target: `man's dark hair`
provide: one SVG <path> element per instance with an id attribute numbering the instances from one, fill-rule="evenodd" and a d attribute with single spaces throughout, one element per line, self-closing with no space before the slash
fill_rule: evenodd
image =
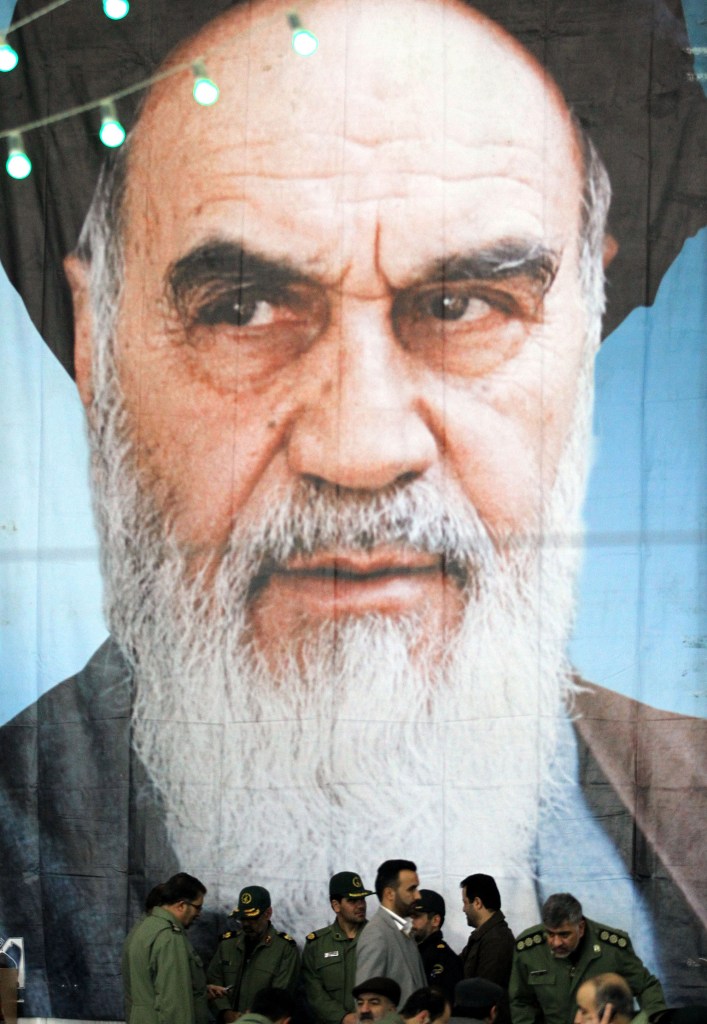
<path id="1" fill-rule="evenodd" d="M 582 907 L 579 901 L 569 893 L 556 893 L 548 897 L 542 908 L 542 923 L 549 928 L 559 928 L 563 923 L 568 922 L 574 925 L 579 924 L 583 917 Z"/>
<path id="2" fill-rule="evenodd" d="M 475 977 L 464 979 L 455 986 L 453 1017 L 470 1018 L 476 1020 L 489 1019 L 493 1007 L 500 1007 L 505 999 L 505 991 L 501 986 L 484 978 Z"/>
<path id="3" fill-rule="evenodd" d="M 253 998 L 250 1009 L 250 1013 L 257 1013 L 275 1022 L 292 1016 L 294 1011 L 294 1001 L 290 994 L 284 989 L 276 987 L 268 987 L 257 992 Z"/>
<path id="4" fill-rule="evenodd" d="M 484 1021 L 490 1017 L 492 1009 L 499 1004 L 493 1003 L 486 1005 L 481 1005 L 473 1007 L 464 1007 L 454 1006 L 453 1013 L 454 1018 L 470 1019 L 474 1021 Z"/>
<path id="5" fill-rule="evenodd" d="M 413 992 L 408 998 L 400 1011 L 400 1015 L 405 1019 L 409 1019 L 424 1011 L 428 1011 L 431 1022 L 442 1016 L 450 1002 L 446 995 L 439 989 L 435 987 L 424 987 Z"/>
<path id="6" fill-rule="evenodd" d="M 402 871 L 409 871 L 416 872 L 416 866 L 412 861 L 400 859 L 393 859 L 384 862 L 378 867 L 375 883 L 375 889 L 377 897 L 381 902 L 384 889 L 388 887 L 396 888 L 398 883 L 399 876 Z"/>
<path id="7" fill-rule="evenodd" d="M 614 978 L 599 976 L 593 980 L 595 987 L 595 1010 L 597 1017 L 601 1018 L 608 1003 L 612 1003 L 615 1013 L 631 1018 L 634 1012 L 633 1005 L 633 996 L 628 983 L 622 980 L 621 982 Z"/>
<path id="8" fill-rule="evenodd" d="M 148 912 L 155 907 L 168 906 L 183 901 L 191 902 L 208 891 L 200 880 L 184 872 L 180 872 L 170 877 L 166 882 L 160 883 L 151 890 L 146 899 L 145 908 Z"/>
<path id="9" fill-rule="evenodd" d="M 460 887 L 464 889 L 468 900 L 473 901 L 474 898 L 478 897 L 486 909 L 493 911 L 501 910 L 501 898 L 499 890 L 493 876 L 481 873 L 477 873 L 468 876 L 460 883 Z"/>

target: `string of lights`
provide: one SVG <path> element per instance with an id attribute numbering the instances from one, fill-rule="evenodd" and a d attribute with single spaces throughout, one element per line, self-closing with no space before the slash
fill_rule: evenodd
<path id="1" fill-rule="evenodd" d="M 125 141 L 126 132 L 117 115 L 116 102 L 124 97 L 149 88 L 160 81 L 189 69 L 195 78 L 191 94 L 199 105 L 210 106 L 217 102 L 220 94 L 218 86 L 208 75 L 204 56 L 174 65 L 113 93 L 0 132 L 0 140 L 8 139 L 9 151 L 5 166 L 8 174 L 18 180 L 28 177 L 32 170 L 32 162 L 25 149 L 24 136 L 30 132 L 94 110 L 100 110 L 101 122 L 98 134 L 102 144 L 108 148 L 117 148 Z M 11 25 L 0 37 L 0 72 L 10 72 L 18 65 L 19 55 L 5 40 L 10 33 L 64 5 L 71 0 L 55 0 L 44 7 Z M 287 16 L 293 50 L 300 56 L 311 56 L 319 46 L 315 35 L 304 27 L 298 15 L 292 11 Z M 104 13 L 112 20 L 119 20 L 127 15 L 130 6 L 128 0 L 102 0 Z"/>
<path id="2" fill-rule="evenodd" d="M 70 2 L 70 0 L 54 0 L 38 10 L 16 21 L 0 34 L 0 72 L 9 72 L 17 66 L 19 59 L 17 52 L 7 41 L 7 36 L 15 32 L 34 21 L 46 15 Z M 104 14 L 111 20 L 120 20 L 128 15 L 130 6 L 129 0 L 102 0 Z"/>

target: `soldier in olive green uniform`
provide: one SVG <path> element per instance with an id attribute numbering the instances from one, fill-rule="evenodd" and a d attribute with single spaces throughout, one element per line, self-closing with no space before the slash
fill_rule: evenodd
<path id="1" fill-rule="evenodd" d="M 576 1012 L 576 991 L 584 981 L 599 974 L 614 973 L 624 977 L 640 1006 L 649 1016 L 666 1008 L 660 981 L 649 972 L 633 950 L 629 936 L 623 932 L 584 918 L 580 903 L 569 894 L 553 894 L 542 907 L 543 924 L 524 931 L 517 938 L 509 991 L 513 1024 L 573 1024 Z"/>
<path id="2" fill-rule="evenodd" d="M 351 1024 L 356 1017 L 352 989 L 355 983 L 356 963 L 356 946 L 358 937 L 366 922 L 365 898 L 373 893 L 363 887 L 360 876 L 351 872 L 339 872 L 330 878 L 329 889 L 330 902 L 336 916 L 334 923 L 309 934 L 303 954 L 302 965 L 302 977 L 308 1002 L 318 1024 L 340 1024 L 349 1015 Z"/>
<path id="3" fill-rule="evenodd" d="M 207 1024 L 208 1018 L 206 979 L 201 961 L 189 942 L 185 931 L 200 912 L 206 890 L 198 880 L 181 872 L 154 889 L 150 895 L 149 912 L 132 929 L 124 943 L 122 963 L 127 1024 Z"/>
<path id="4" fill-rule="evenodd" d="M 242 889 L 235 912 L 242 923 L 242 931 L 224 933 L 207 971 L 208 982 L 229 988 L 228 995 L 214 999 L 213 1008 L 217 1013 L 219 1021 L 228 1024 L 236 1019 L 236 1014 L 250 1009 L 255 994 L 264 988 L 275 987 L 284 989 L 293 995 L 300 969 L 300 958 L 294 939 L 285 933 L 277 932 L 270 922 L 272 911 L 270 893 L 262 886 L 249 886 Z"/>

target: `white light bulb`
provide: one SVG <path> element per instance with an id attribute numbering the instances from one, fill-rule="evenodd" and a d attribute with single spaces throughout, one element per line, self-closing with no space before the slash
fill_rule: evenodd
<path id="1" fill-rule="evenodd" d="M 30 160 L 22 148 L 12 148 L 6 162 L 6 169 L 8 174 L 15 179 L 21 180 L 29 176 L 32 169 L 32 165 Z"/>
<path id="2" fill-rule="evenodd" d="M 0 45 L 0 72 L 8 72 L 14 69 L 18 63 L 18 54 L 10 44 L 3 42 Z"/>
<path id="3" fill-rule="evenodd" d="M 193 88 L 193 96 L 196 102 L 204 106 L 210 106 L 216 103 L 219 97 L 220 93 L 218 86 L 209 78 L 200 76 L 195 80 Z"/>
<path id="4" fill-rule="evenodd" d="M 129 0 L 103 0 L 103 9 L 106 16 L 112 20 L 121 20 L 128 14 L 130 7 Z"/>
<path id="5" fill-rule="evenodd" d="M 102 123 L 99 133 L 100 140 L 107 148 L 117 148 L 124 142 L 126 135 L 125 129 L 119 121 L 111 119 L 105 119 Z"/>
<path id="6" fill-rule="evenodd" d="M 316 36 L 306 29 L 300 28 L 293 33 L 292 40 L 292 45 L 295 52 L 300 56 L 306 57 L 314 54 L 318 47 L 318 41 Z"/>

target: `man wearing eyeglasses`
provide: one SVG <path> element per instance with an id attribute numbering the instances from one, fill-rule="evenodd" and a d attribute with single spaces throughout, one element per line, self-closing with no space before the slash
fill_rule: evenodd
<path id="1" fill-rule="evenodd" d="M 185 932 L 199 915 L 202 909 L 206 888 L 197 878 L 185 873 L 178 873 L 152 890 L 147 900 L 147 913 L 130 932 L 124 945 L 122 965 L 125 1001 L 126 1021 L 130 1024 L 157 1024 L 166 1020 L 173 1024 L 206 1024 L 208 1017 L 206 980 L 202 961 L 189 942 Z M 211 995 L 221 994 L 224 990 L 214 985 Z"/>

